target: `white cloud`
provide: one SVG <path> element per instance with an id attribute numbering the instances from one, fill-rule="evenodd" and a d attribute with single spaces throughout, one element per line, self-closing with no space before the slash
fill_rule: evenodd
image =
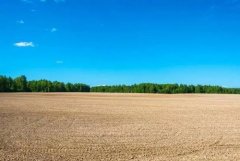
<path id="1" fill-rule="evenodd" d="M 53 28 L 52 27 L 51 32 L 56 32 L 57 30 L 57 28 Z"/>
<path id="2" fill-rule="evenodd" d="M 22 20 L 18 20 L 17 23 L 22 24 L 26 23 Z"/>
<path id="3" fill-rule="evenodd" d="M 18 42 L 14 44 L 14 46 L 19 47 L 35 47 L 34 43 L 32 42 Z"/>
<path id="4" fill-rule="evenodd" d="M 58 60 L 57 59 L 56 64 L 62 64 L 65 63 L 61 60 Z"/>

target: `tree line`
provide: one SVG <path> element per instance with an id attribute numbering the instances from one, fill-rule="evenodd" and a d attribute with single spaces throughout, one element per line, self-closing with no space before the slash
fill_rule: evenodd
<path id="1" fill-rule="evenodd" d="M 189 93 L 208 93 L 231 94 L 240 94 L 240 88 L 225 88 L 220 86 L 202 85 L 194 85 L 172 84 L 163 84 L 145 83 L 130 85 L 121 85 L 103 86 L 99 86 L 91 87 L 88 85 L 80 83 L 63 83 L 63 82 L 44 80 L 46 79 L 28 81 L 25 75 L 14 78 L 4 76 L 0 76 L 0 92 L 98 92 L 121 93 L 159 93 L 166 94 Z"/>
<path id="2" fill-rule="evenodd" d="M 4 76 L 0 76 L 0 92 L 90 92 L 90 86 L 86 85 L 87 84 L 78 83 L 72 84 L 74 83 L 63 83 L 63 82 L 44 80 L 46 79 L 39 80 L 27 81 L 27 80 L 26 76 L 22 75 L 13 79 L 14 78 Z"/>
<path id="3" fill-rule="evenodd" d="M 169 94 L 188 93 L 205 93 L 234 94 L 240 94 L 240 88 L 225 88 L 220 86 L 202 85 L 195 85 L 171 84 L 162 84 L 144 83 L 140 83 L 142 84 L 137 84 L 128 86 L 124 85 L 106 86 L 101 86 L 93 87 L 91 88 L 91 92 L 104 92 L 115 93 L 113 92 L 120 93 L 154 93 Z"/>

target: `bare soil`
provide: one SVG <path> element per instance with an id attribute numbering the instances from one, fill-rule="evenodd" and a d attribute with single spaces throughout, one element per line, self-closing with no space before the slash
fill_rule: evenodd
<path id="1" fill-rule="evenodd" d="M 143 94 L 102 94 L 90 93 L 86 94 L 64 93 L 51 93 L 47 94 L 43 93 L 17 93 L 13 94 L 0 94 L 0 161 L 13 160 L 64 161 L 68 160 L 107 161 L 129 160 L 154 161 L 181 161 L 185 160 L 189 161 L 193 160 L 200 161 L 227 161 L 240 160 L 240 95 L 165 95 Z"/>

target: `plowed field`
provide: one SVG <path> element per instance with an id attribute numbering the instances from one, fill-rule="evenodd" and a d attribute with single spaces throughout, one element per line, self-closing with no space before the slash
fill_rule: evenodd
<path id="1" fill-rule="evenodd" d="M 64 161 L 69 160 L 106 161 L 110 160 L 115 161 L 119 160 L 164 161 L 181 161 L 185 160 L 189 161 L 193 160 L 220 161 L 240 160 L 240 95 L 171 95 L 137 94 L 101 94 L 92 93 L 86 94 L 64 93 L 51 93 L 47 94 L 41 93 L 13 93 L 11 94 L 0 94 L 0 160 L 19 160 Z"/>

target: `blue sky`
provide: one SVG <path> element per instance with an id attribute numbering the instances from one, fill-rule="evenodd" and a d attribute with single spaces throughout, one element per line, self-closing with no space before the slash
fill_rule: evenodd
<path id="1" fill-rule="evenodd" d="M 222 85 L 228 87 L 240 87 L 240 1 L 234 0 L 117 0 L 0 0 L 0 74 L 14 77 L 23 74 L 27 76 L 29 80 L 42 78 L 67 82 L 81 82 L 93 85 L 116 84 L 130 84 L 144 82 L 167 83 L 202 84 Z"/>

